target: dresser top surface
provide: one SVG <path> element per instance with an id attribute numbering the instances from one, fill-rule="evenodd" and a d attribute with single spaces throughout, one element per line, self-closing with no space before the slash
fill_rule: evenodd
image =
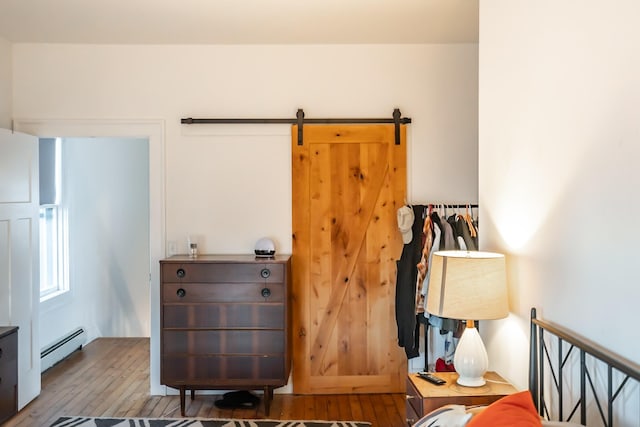
<path id="1" fill-rule="evenodd" d="M 176 262 L 185 263 L 247 263 L 251 262 L 260 263 L 279 263 L 288 261 L 292 255 L 286 254 L 282 254 L 271 257 L 258 257 L 253 254 L 199 254 L 196 258 L 192 258 L 187 255 L 175 255 L 165 259 L 160 260 L 160 263 L 164 263 L 168 262 L 172 263 Z"/>
<path id="2" fill-rule="evenodd" d="M 18 330 L 18 327 L 16 326 L 0 326 L 0 338 L 5 337 L 3 336 L 8 335 Z"/>

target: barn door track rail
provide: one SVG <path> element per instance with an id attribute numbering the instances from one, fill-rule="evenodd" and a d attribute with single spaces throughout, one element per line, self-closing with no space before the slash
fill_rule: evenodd
<path id="1" fill-rule="evenodd" d="M 395 125 L 395 144 L 400 145 L 400 124 L 411 124 L 411 118 L 401 117 L 401 111 L 397 108 L 393 110 L 392 118 L 325 118 L 305 119 L 305 115 L 303 109 L 297 109 L 296 118 L 291 119 L 283 118 L 185 118 L 181 119 L 181 124 L 298 124 L 298 145 L 303 145 L 303 124 L 383 124 L 387 123 Z"/>

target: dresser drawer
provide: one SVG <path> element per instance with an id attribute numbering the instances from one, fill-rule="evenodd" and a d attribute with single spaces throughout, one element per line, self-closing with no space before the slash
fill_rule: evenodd
<path id="1" fill-rule="evenodd" d="M 407 413 L 408 418 L 410 413 L 414 413 L 420 417 L 424 414 L 423 401 L 423 397 L 409 378 L 407 378 L 407 407 L 406 405 Z"/>
<path id="2" fill-rule="evenodd" d="M 422 419 L 422 415 L 418 414 L 415 409 L 410 403 L 410 397 L 411 396 L 407 395 L 407 399 L 408 399 L 406 406 L 406 419 L 407 425 L 411 426 L 412 425 L 417 422 L 421 417 Z"/>
<path id="3" fill-rule="evenodd" d="M 201 329 L 222 328 L 285 329 L 285 304 L 253 304 L 235 303 L 213 304 L 194 304 L 190 305 L 174 304 L 166 304 L 162 306 L 163 328 Z"/>
<path id="4" fill-rule="evenodd" d="M 235 355 L 257 355 L 261 356 L 276 355 L 283 355 L 285 350 L 284 345 L 284 330 L 263 330 L 259 331 L 253 330 L 229 330 L 195 331 L 166 330 L 162 332 L 163 342 L 162 348 L 163 354 L 170 355 L 180 354 L 185 355 L 191 354 L 212 355 L 218 354 Z"/>
<path id="5" fill-rule="evenodd" d="M 245 283 L 249 282 L 272 283 L 284 282 L 284 265 L 280 264 L 250 263 L 164 263 L 161 268 L 162 280 L 165 282 L 193 282 L 216 283 Z"/>
<path id="6" fill-rule="evenodd" d="M 195 386 L 199 385 L 222 386 L 231 384 L 235 381 L 239 384 L 286 384 L 285 375 L 285 368 L 284 357 L 278 356 L 227 356 L 223 355 L 215 356 L 183 356 L 163 355 L 162 362 L 161 383 L 174 386 L 185 385 Z"/>
<path id="7" fill-rule="evenodd" d="M 285 298 L 284 291 L 284 285 L 281 283 L 263 284 L 257 283 L 239 283 L 229 284 L 207 283 L 167 283 L 162 285 L 162 293 L 161 297 L 163 303 L 211 303 L 234 302 L 253 302 L 257 303 L 266 302 L 270 303 L 275 302 L 283 303 Z"/>

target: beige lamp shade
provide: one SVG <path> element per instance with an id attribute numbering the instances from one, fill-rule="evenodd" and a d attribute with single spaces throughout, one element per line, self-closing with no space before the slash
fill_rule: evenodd
<path id="1" fill-rule="evenodd" d="M 509 314 L 504 255 L 490 252 L 470 251 L 435 251 L 432 256 L 429 268 L 429 283 L 426 308 L 427 312 L 440 317 L 465 320 L 478 320 L 499 319 L 505 317 Z"/>

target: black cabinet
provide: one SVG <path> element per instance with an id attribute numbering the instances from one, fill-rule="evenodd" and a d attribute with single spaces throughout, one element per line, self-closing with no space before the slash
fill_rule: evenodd
<path id="1" fill-rule="evenodd" d="M 0 327 L 0 425 L 17 413 L 18 375 L 18 327 Z"/>

